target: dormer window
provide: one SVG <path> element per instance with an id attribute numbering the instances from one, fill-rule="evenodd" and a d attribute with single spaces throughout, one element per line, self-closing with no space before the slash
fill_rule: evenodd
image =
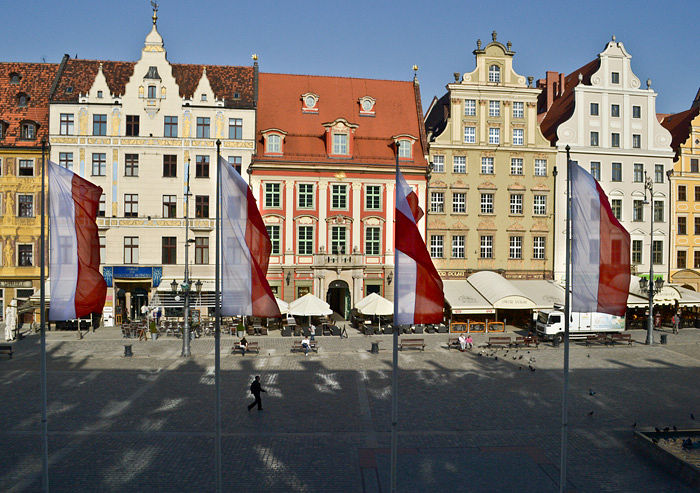
<path id="1" fill-rule="evenodd" d="M 27 94 L 23 93 L 19 93 L 18 96 L 18 106 L 21 107 L 26 107 L 30 98 Z"/>
<path id="2" fill-rule="evenodd" d="M 158 71 L 156 66 L 149 66 L 148 72 L 144 78 L 145 79 L 161 80 L 160 75 L 159 77 Z"/>
<path id="3" fill-rule="evenodd" d="M 375 113 L 374 108 L 376 101 L 375 99 L 369 96 L 366 96 L 359 99 L 360 109 L 360 116 L 374 116 Z"/>
<path id="4" fill-rule="evenodd" d="M 319 96 L 315 94 L 311 93 L 306 93 L 301 96 L 302 102 L 302 112 L 307 113 L 318 113 L 318 106 Z"/>
<path id="5" fill-rule="evenodd" d="M 73 87 L 71 86 L 67 86 L 65 90 L 65 93 L 68 94 L 72 94 L 73 90 Z"/>
<path id="6" fill-rule="evenodd" d="M 238 92 L 234 92 L 233 97 L 233 98 L 237 100 L 240 99 L 240 93 Z"/>
<path id="7" fill-rule="evenodd" d="M 21 140 L 34 140 L 36 137 L 36 127 L 35 123 L 31 122 L 25 122 L 21 124 Z"/>
<path id="8" fill-rule="evenodd" d="M 394 137 L 394 140 L 398 148 L 398 158 L 401 160 L 409 160 L 413 159 L 412 146 L 416 140 L 413 136 L 409 135 L 399 135 Z"/>
<path id="9" fill-rule="evenodd" d="M 284 150 L 283 147 L 285 132 L 279 129 L 270 129 L 262 131 L 262 133 L 265 148 L 264 154 L 269 155 L 282 155 Z"/>
<path id="10" fill-rule="evenodd" d="M 149 85 L 148 88 L 148 99 L 155 99 L 156 97 L 156 90 L 157 90 L 156 86 L 152 85 Z"/>
<path id="11" fill-rule="evenodd" d="M 348 155 L 348 134 L 334 133 L 332 137 L 333 139 L 333 150 L 332 155 Z"/>
<path id="12" fill-rule="evenodd" d="M 202 93 L 201 96 L 201 100 L 202 102 L 206 102 L 207 100 L 207 95 L 204 93 Z"/>
<path id="13" fill-rule="evenodd" d="M 98 99 L 102 99 L 103 97 L 103 91 L 99 90 L 97 92 L 97 97 Z"/>
<path id="14" fill-rule="evenodd" d="M 13 84 L 19 84 L 21 79 L 21 78 L 20 74 L 16 73 L 11 73 L 10 76 L 10 83 Z"/>
<path id="15" fill-rule="evenodd" d="M 500 67 L 498 65 L 494 64 L 489 66 L 488 75 L 488 81 L 491 82 L 500 83 L 501 79 Z"/>

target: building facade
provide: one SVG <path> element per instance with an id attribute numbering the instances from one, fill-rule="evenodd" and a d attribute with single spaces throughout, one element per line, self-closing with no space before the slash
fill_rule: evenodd
<path id="1" fill-rule="evenodd" d="M 455 81 L 447 85 L 447 94 L 433 101 L 426 115 L 425 122 L 430 149 L 431 171 L 428 196 L 428 246 L 436 267 L 443 278 L 463 278 L 476 270 L 496 270 L 513 279 L 548 279 L 552 277 L 554 169 L 556 152 L 540 132 L 537 117 L 537 99 L 541 90 L 532 86 L 532 80 L 518 74 L 513 67 L 514 52 L 509 41 L 506 46 L 498 42 L 494 31 L 491 42 L 483 48 L 480 39 L 475 50 L 476 68 L 471 73 L 454 73 Z"/>
<path id="2" fill-rule="evenodd" d="M 51 159 L 101 187 L 103 191 L 98 220 L 103 273 L 109 286 L 104 319 L 108 326 L 117 315 L 131 318 L 138 316 L 141 305 L 154 303 L 153 296 L 158 292 L 158 305 L 173 296 L 170 285 L 172 281 L 183 282 L 185 261 L 185 206 L 189 219 L 189 264 L 191 281 L 202 281 L 203 288 L 198 301 L 213 305 L 216 142 L 221 140 L 221 155 L 240 172 L 248 166 L 254 147 L 257 63 L 252 67 L 171 64 L 167 59 L 162 38 L 158 32 L 155 15 L 138 62 L 67 60 L 50 103 Z M 184 199 L 186 182 L 190 188 L 189 202 Z"/>
<path id="3" fill-rule="evenodd" d="M 275 295 L 289 302 L 309 292 L 329 302 L 335 312 L 345 317 L 358 300 L 372 291 L 393 300 L 395 155 L 397 143 L 400 166 L 408 182 L 417 191 L 421 207 L 425 207 L 426 162 L 419 87 L 417 81 L 409 82 L 281 74 L 260 74 L 260 92 L 257 119 L 256 150 L 250 170 L 250 182 L 272 242 L 272 250 L 268 278 Z M 425 223 L 421 220 L 418 227 L 424 231 Z"/>
<path id="4" fill-rule="evenodd" d="M 613 38 L 596 59 L 567 75 L 551 72 L 538 83 L 543 89 L 539 104 L 542 132 L 557 149 L 557 190 L 566 191 L 567 167 L 566 146 L 570 146 L 571 159 L 591 173 L 608 196 L 613 213 L 630 234 L 632 273 L 642 275 L 649 272 L 650 261 L 654 264 L 655 277 L 667 277 L 669 242 L 669 191 L 667 173 L 672 167 L 671 135 L 657 120 L 655 105 L 657 93 L 652 90 L 650 79 L 643 89 L 639 79 L 631 70 L 631 57 L 622 44 Z M 555 279 L 563 281 L 565 270 L 565 213 L 556 215 Z M 557 210 L 565 212 L 566 193 L 557 193 Z M 648 200 L 652 192 L 644 190 L 646 176 L 653 187 L 653 200 Z M 651 242 L 651 213 L 654 221 L 653 246 Z"/>
<path id="5" fill-rule="evenodd" d="M 669 266 L 669 279 L 674 283 L 683 285 L 696 291 L 700 291 L 700 128 L 700 92 L 699 90 L 690 109 L 680 113 L 666 116 L 662 119 L 662 125 L 672 134 L 672 147 L 675 152 L 673 171 L 670 177 L 670 186 L 672 206 L 671 224 L 669 228 L 671 239 Z"/>
<path id="6" fill-rule="evenodd" d="M 59 65 L 55 64 L 13 63 L 0 63 L 0 239 L 3 243 L 0 268 L 0 297 L 3 317 L 7 305 L 14 299 L 18 300 L 20 307 L 40 286 L 40 220 L 42 140 L 47 140 L 49 125 L 49 98 Z M 20 321 L 31 322 L 33 314 L 20 315 Z"/>

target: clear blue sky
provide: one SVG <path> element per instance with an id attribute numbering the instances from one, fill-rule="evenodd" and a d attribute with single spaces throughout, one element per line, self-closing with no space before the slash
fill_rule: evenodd
<path id="1" fill-rule="evenodd" d="M 424 108 L 434 96 L 442 95 L 454 72 L 473 71 L 476 40 L 490 41 L 490 32 L 497 30 L 499 42 L 512 41 L 517 73 L 542 78 L 547 69 L 568 73 L 595 58 L 614 33 L 633 57 L 632 68 L 643 83 L 649 77 L 658 95 L 656 112 L 671 113 L 688 109 L 700 85 L 700 59 L 697 54 L 700 43 L 700 0 L 667 0 L 663 2 L 619 0 L 499 1 L 416 1 L 390 2 L 357 0 L 351 2 L 321 1 L 218 0 L 208 1 L 161 0 L 158 23 L 170 62 L 251 65 L 251 53 L 258 53 L 261 71 L 410 80 L 412 64 L 418 64 Z M 0 31 L 1 61 L 59 61 L 64 53 L 83 58 L 137 61 L 144 39 L 150 28 L 151 7 L 147 0 L 98 1 L 0 0 L 4 21 Z"/>

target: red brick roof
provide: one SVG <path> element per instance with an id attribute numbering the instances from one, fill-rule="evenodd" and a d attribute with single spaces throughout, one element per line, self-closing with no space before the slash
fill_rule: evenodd
<path id="1" fill-rule="evenodd" d="M 86 94 L 92 86 L 101 62 L 106 80 L 112 94 L 123 96 L 126 84 L 134 72 L 135 62 L 121 62 L 93 60 L 71 59 L 67 63 L 63 74 L 51 102 L 77 102 L 80 94 Z M 254 67 L 206 65 L 208 79 L 216 97 L 224 99 L 226 108 L 255 108 L 254 81 Z M 201 78 L 204 65 L 184 64 L 172 64 L 173 75 L 179 87 L 180 97 L 191 98 Z M 67 88 L 71 88 L 71 92 L 66 92 Z"/>
<path id="2" fill-rule="evenodd" d="M 413 161 L 405 164 L 420 166 L 426 166 L 424 154 L 426 148 L 419 89 L 414 82 L 319 76 L 261 73 L 257 118 L 257 160 L 321 162 L 339 164 L 339 159 L 329 158 L 326 153 L 324 124 L 342 118 L 357 126 L 353 138 L 353 156 L 341 162 L 349 164 L 394 164 L 395 158 L 392 136 L 407 134 L 417 139 L 413 146 Z M 274 128 L 287 132 L 284 139 L 284 155 L 278 157 L 264 156 L 264 142 L 260 131 Z M 301 95 L 311 93 L 318 95 L 318 113 L 302 113 Z M 376 100 L 374 116 L 360 116 L 358 99 L 368 95 Z"/>
<path id="3" fill-rule="evenodd" d="M 688 138 L 691 132 L 691 122 L 700 112 L 700 105 L 685 111 L 667 116 L 661 121 L 661 125 L 667 129 L 672 134 L 672 140 L 671 147 L 676 153 L 676 158 L 679 154 L 680 150 L 680 145 L 684 143 Z"/>
<path id="4" fill-rule="evenodd" d="M 48 136 L 49 104 L 49 94 L 59 65 L 55 64 L 15 62 L 17 63 L 0 63 L 0 120 L 3 126 L 3 138 L 0 142 L 0 146 L 39 147 L 42 139 Z M 38 124 L 36 139 L 29 141 L 20 139 L 21 133 L 21 125 L 22 121 L 32 121 Z M 18 97 L 21 92 L 29 97 L 26 107 L 20 107 L 18 103 Z M 11 74 L 17 74 L 21 77 L 19 84 L 11 84 Z"/>

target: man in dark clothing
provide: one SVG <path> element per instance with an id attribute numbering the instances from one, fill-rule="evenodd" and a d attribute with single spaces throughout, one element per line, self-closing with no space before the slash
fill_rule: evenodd
<path id="1" fill-rule="evenodd" d="M 250 387 L 250 392 L 255 396 L 255 401 L 248 406 L 248 412 L 257 404 L 258 408 L 258 411 L 263 410 L 261 402 L 260 393 L 262 392 L 266 392 L 261 386 L 260 381 L 260 377 L 256 376 Z"/>

